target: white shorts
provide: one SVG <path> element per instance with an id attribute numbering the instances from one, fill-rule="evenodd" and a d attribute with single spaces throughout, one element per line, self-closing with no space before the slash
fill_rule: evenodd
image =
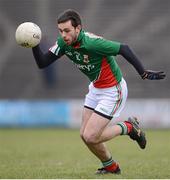
<path id="1" fill-rule="evenodd" d="M 128 92 L 127 87 L 126 81 L 122 78 L 121 82 L 117 85 L 112 87 L 106 88 L 95 88 L 93 85 L 93 83 L 90 83 L 89 87 L 89 91 L 87 95 L 86 96 L 84 105 L 85 107 L 93 110 L 98 114 L 103 116 L 111 120 L 111 119 L 119 116 L 123 108 L 124 108 L 127 97 Z"/>

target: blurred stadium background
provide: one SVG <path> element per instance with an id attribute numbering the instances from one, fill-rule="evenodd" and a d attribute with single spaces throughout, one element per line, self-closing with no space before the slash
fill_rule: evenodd
<path id="1" fill-rule="evenodd" d="M 170 66 L 169 62 L 170 58 L 169 52 L 170 34 L 170 1 L 168 0 L 85 0 L 0 0 L 0 127 L 41 126 L 79 127 L 81 119 L 81 113 L 84 97 L 88 90 L 88 79 L 76 69 L 68 59 L 64 57 L 45 70 L 39 70 L 36 65 L 30 49 L 25 49 L 17 45 L 15 41 L 15 30 L 20 23 L 27 21 L 32 21 L 38 24 L 42 30 L 43 34 L 43 49 L 46 50 L 53 45 L 58 34 L 56 20 L 58 14 L 64 10 L 70 8 L 80 11 L 85 29 L 89 31 L 105 37 L 105 38 L 126 43 L 133 48 L 136 53 L 147 69 L 162 70 L 166 72 L 167 76 L 165 80 L 161 81 L 143 81 L 139 76 L 133 67 L 122 58 L 118 56 L 117 61 L 121 68 L 128 85 L 129 91 L 129 98 L 125 109 L 120 118 L 121 120 L 129 115 L 135 115 L 143 119 L 142 123 L 143 127 L 152 128 L 166 128 L 170 127 L 170 123 L 169 119 L 170 115 L 170 94 L 169 90 L 170 86 Z"/>

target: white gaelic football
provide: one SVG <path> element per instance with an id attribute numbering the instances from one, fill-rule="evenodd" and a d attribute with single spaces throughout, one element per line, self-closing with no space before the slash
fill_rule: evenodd
<path id="1" fill-rule="evenodd" d="M 17 43 L 22 46 L 28 48 L 30 48 L 34 47 L 40 43 L 41 39 L 41 30 L 38 25 L 34 24 L 36 23 L 28 22 L 23 22 L 25 23 L 20 24 L 16 30 L 15 36 L 16 40 Z"/>

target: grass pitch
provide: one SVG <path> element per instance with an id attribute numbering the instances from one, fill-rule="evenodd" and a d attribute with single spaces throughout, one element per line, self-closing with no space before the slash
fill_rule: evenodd
<path id="1" fill-rule="evenodd" d="M 0 178 L 3 179 L 66 179 L 82 179 L 99 179 L 136 178 L 144 178 L 151 179 L 170 178 L 170 130 L 159 131 L 159 130 L 152 131 L 150 130 L 146 131 L 147 138 L 148 142 L 146 150 L 140 150 L 137 144 L 131 140 L 126 136 L 118 137 L 108 142 L 107 144 L 113 155 L 113 158 L 119 162 L 122 171 L 122 175 L 95 175 L 94 173 L 101 165 L 98 159 L 93 155 L 89 151 L 80 139 L 78 130 L 56 129 L 0 129 Z"/>

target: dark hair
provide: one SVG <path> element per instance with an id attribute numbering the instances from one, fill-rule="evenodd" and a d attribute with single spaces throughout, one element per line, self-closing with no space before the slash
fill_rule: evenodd
<path id="1" fill-rule="evenodd" d="M 71 20 L 72 25 L 73 27 L 77 27 L 78 25 L 82 25 L 81 21 L 81 17 L 80 17 L 79 13 L 71 9 L 67 9 L 69 10 L 66 10 L 60 14 L 59 15 L 57 19 L 57 22 L 58 24 L 66 22 L 70 20 Z"/>

